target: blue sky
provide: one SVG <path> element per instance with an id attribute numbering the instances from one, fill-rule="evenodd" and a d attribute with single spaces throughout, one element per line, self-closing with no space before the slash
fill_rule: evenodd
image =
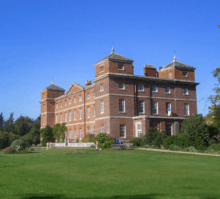
<path id="1" fill-rule="evenodd" d="M 200 83 L 197 89 L 198 113 L 207 114 L 209 103 L 207 98 L 213 93 L 212 89 L 217 82 L 212 76 L 212 72 L 215 68 L 220 67 L 220 30 L 218 26 L 220 22 L 220 0 L 204 0 L 178 0 L 173 1 L 167 0 L 138 0 L 134 1 L 124 0 L 87 0 L 37 0 L 33 1 L 27 0 L 0 0 L 0 110 L 6 119 L 12 111 L 17 119 L 20 115 L 36 118 L 40 115 L 40 94 L 43 89 L 51 84 L 53 75 L 55 84 L 67 90 L 73 81 L 84 86 L 86 80 L 94 80 L 95 73 L 93 65 L 101 59 L 111 53 L 112 44 L 114 44 L 115 52 L 134 60 L 134 71 L 136 75 L 143 75 L 144 64 L 151 64 L 158 68 L 167 64 L 173 60 L 174 50 L 178 61 L 196 67 L 196 81 Z"/>

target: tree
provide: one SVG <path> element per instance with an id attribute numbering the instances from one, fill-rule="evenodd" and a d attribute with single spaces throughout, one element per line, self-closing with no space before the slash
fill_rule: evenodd
<path id="1" fill-rule="evenodd" d="M 58 122 L 53 128 L 53 132 L 55 140 L 57 140 L 57 142 L 64 142 L 65 137 L 65 133 L 67 130 L 66 126 L 65 125 L 67 124 L 63 123 L 61 126 Z"/>
<path id="2" fill-rule="evenodd" d="M 14 126 L 14 113 L 11 113 L 8 119 L 9 120 L 4 121 L 3 128 L 2 130 L 9 133 L 12 132 L 13 132 Z"/>
<path id="3" fill-rule="evenodd" d="M 32 127 L 30 133 L 32 141 L 32 144 L 36 144 L 35 145 L 40 143 L 40 117 L 39 117 L 33 122 Z"/>
<path id="4" fill-rule="evenodd" d="M 5 148 L 8 146 L 9 146 L 9 137 L 7 132 L 0 132 L 0 149 L 4 149 Z"/>
<path id="5" fill-rule="evenodd" d="M 53 130 L 50 126 L 47 125 L 46 127 L 41 129 L 40 132 L 40 136 L 42 140 L 41 139 L 41 144 L 44 146 L 46 146 L 47 141 L 48 142 L 52 142 L 56 139 L 54 139 Z"/>
<path id="6" fill-rule="evenodd" d="M 3 113 L 1 111 L 0 118 L 0 132 L 3 127 L 4 122 Z"/>
<path id="7" fill-rule="evenodd" d="M 14 133 L 20 136 L 23 136 L 29 133 L 30 132 L 32 127 L 33 121 L 31 118 L 27 117 L 20 116 L 14 123 Z"/>
<path id="8" fill-rule="evenodd" d="M 205 147 L 206 146 L 208 146 L 209 138 L 208 126 L 207 126 L 204 118 L 198 115 L 193 115 L 183 121 L 181 125 L 180 133 L 181 135 L 185 135 L 189 140 L 190 145 L 195 147 L 197 149 L 201 149 Z"/>

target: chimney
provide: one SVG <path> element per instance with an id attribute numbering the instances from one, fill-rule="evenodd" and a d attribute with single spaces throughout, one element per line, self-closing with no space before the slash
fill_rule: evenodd
<path id="1" fill-rule="evenodd" d="M 146 65 L 145 63 L 144 68 L 144 74 L 145 76 L 156 77 L 156 72 L 157 74 L 156 67 L 155 69 L 153 65 Z"/>
<path id="2" fill-rule="evenodd" d="M 86 86 L 87 86 L 91 85 L 91 81 L 86 80 Z"/>

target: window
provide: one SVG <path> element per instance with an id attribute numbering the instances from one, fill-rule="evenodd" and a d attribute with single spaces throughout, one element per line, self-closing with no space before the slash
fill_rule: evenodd
<path id="1" fill-rule="evenodd" d="M 43 97 L 45 97 L 45 93 L 43 93 Z"/>
<path id="2" fill-rule="evenodd" d="M 189 104 L 184 104 L 184 114 L 185 116 L 189 116 Z"/>
<path id="3" fill-rule="evenodd" d="M 87 118 L 90 118 L 90 107 L 87 107 Z"/>
<path id="4" fill-rule="evenodd" d="M 62 123 L 62 114 L 60 114 L 60 123 Z"/>
<path id="5" fill-rule="evenodd" d="M 144 113 L 144 101 L 139 101 L 139 113 L 142 114 Z"/>
<path id="6" fill-rule="evenodd" d="M 69 121 L 71 121 L 71 111 L 69 111 Z"/>
<path id="7" fill-rule="evenodd" d="M 79 101 L 82 101 L 82 95 L 79 96 Z"/>
<path id="8" fill-rule="evenodd" d="M 152 86 L 152 92 L 158 92 L 158 90 L 157 86 Z"/>
<path id="9" fill-rule="evenodd" d="M 76 119 L 76 110 L 74 110 L 74 122 Z"/>
<path id="10" fill-rule="evenodd" d="M 56 105 L 56 108 L 58 108 L 58 102 Z"/>
<path id="11" fill-rule="evenodd" d="M 60 104 L 60 107 L 62 107 L 62 101 Z"/>
<path id="12" fill-rule="evenodd" d="M 140 122 L 136 122 L 136 137 L 140 137 L 138 138 L 142 137 L 142 123 Z"/>
<path id="13" fill-rule="evenodd" d="M 100 114 L 103 114 L 104 112 L 104 100 L 101 100 L 100 103 Z"/>
<path id="14" fill-rule="evenodd" d="M 152 113 L 154 114 L 158 114 L 158 102 L 153 102 L 152 105 Z"/>
<path id="15" fill-rule="evenodd" d="M 103 84 L 100 84 L 100 91 L 103 91 L 104 89 L 104 88 Z"/>
<path id="16" fill-rule="evenodd" d="M 74 97 L 74 103 L 76 103 L 76 97 Z"/>
<path id="17" fill-rule="evenodd" d="M 90 128 L 88 126 L 87 131 L 88 136 L 90 133 Z"/>
<path id="18" fill-rule="evenodd" d="M 103 66 L 100 68 L 100 72 L 104 72 L 104 68 Z"/>
<path id="19" fill-rule="evenodd" d="M 188 95 L 188 89 L 184 88 L 186 89 L 183 89 L 183 95 Z"/>
<path id="20" fill-rule="evenodd" d="M 65 101 L 65 106 L 67 106 L 67 101 Z"/>
<path id="21" fill-rule="evenodd" d="M 169 136 L 173 135 L 172 134 L 172 125 L 171 124 L 167 124 L 166 127 L 166 134 Z"/>
<path id="22" fill-rule="evenodd" d="M 166 113 L 169 117 L 171 113 L 171 103 L 167 102 L 166 105 Z"/>
<path id="23" fill-rule="evenodd" d="M 82 129 L 79 129 L 79 140 L 82 140 Z"/>
<path id="24" fill-rule="evenodd" d="M 94 106 L 94 118 L 95 116 L 95 104 Z"/>
<path id="25" fill-rule="evenodd" d="M 119 90 L 125 90 L 125 83 L 119 83 Z"/>
<path id="26" fill-rule="evenodd" d="M 120 137 L 122 138 L 126 138 L 126 126 L 124 124 L 120 124 Z"/>
<path id="27" fill-rule="evenodd" d="M 43 110 L 45 110 L 45 105 L 43 105 Z"/>
<path id="28" fill-rule="evenodd" d="M 170 91 L 170 87 L 165 87 L 165 92 L 166 94 L 170 94 L 171 92 Z"/>
<path id="29" fill-rule="evenodd" d="M 69 104 L 71 104 L 71 99 L 69 99 Z"/>
<path id="30" fill-rule="evenodd" d="M 82 109 L 79 109 L 79 118 L 81 121 L 82 117 Z"/>
<path id="31" fill-rule="evenodd" d="M 121 113 L 125 113 L 125 100 L 123 99 L 119 99 L 119 112 Z"/>
<path id="32" fill-rule="evenodd" d="M 122 65 L 118 65 L 118 70 L 124 70 L 124 66 Z"/>
<path id="33" fill-rule="evenodd" d="M 153 127 L 157 127 L 158 132 L 159 130 L 159 124 L 153 124 Z"/>
<path id="34" fill-rule="evenodd" d="M 101 125 L 101 133 L 104 133 L 104 125 Z"/>
<path id="35" fill-rule="evenodd" d="M 45 125 L 45 116 L 43 116 L 43 125 Z"/>
<path id="36" fill-rule="evenodd" d="M 56 115 L 56 123 L 58 123 L 58 115 Z"/>
<path id="37" fill-rule="evenodd" d="M 141 83 L 138 87 L 138 91 L 144 91 L 144 85 L 142 84 Z"/>
<path id="38" fill-rule="evenodd" d="M 187 73 L 185 72 L 183 72 L 182 75 L 182 77 L 187 77 Z"/>
<path id="39" fill-rule="evenodd" d="M 90 99 L 90 95 L 91 94 L 87 93 L 87 99 Z"/>
<path id="40" fill-rule="evenodd" d="M 76 128 L 74 131 L 74 139 L 76 139 Z"/>
<path id="41" fill-rule="evenodd" d="M 69 139 L 71 139 L 71 130 L 69 130 Z"/>
<path id="42" fill-rule="evenodd" d="M 65 113 L 65 122 L 67 122 L 67 113 Z"/>
<path id="43" fill-rule="evenodd" d="M 95 92 L 93 92 L 93 96 L 95 99 Z"/>

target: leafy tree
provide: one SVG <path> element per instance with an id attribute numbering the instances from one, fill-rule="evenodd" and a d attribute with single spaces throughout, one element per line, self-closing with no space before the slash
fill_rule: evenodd
<path id="1" fill-rule="evenodd" d="M 32 128 L 33 120 L 31 118 L 27 117 L 20 116 L 14 123 L 14 133 L 20 136 L 23 136 L 30 132 L 31 128 Z"/>
<path id="2" fill-rule="evenodd" d="M 0 132 L 3 127 L 4 122 L 3 113 L 1 111 L 0 118 Z"/>
<path id="3" fill-rule="evenodd" d="M 40 117 L 39 117 L 33 122 L 32 127 L 30 133 L 32 141 L 32 144 L 36 144 L 35 145 L 40 143 Z"/>
<path id="4" fill-rule="evenodd" d="M 8 119 L 9 120 L 4 121 L 3 130 L 3 131 L 8 132 L 8 133 L 13 132 L 14 126 L 14 113 L 11 113 Z"/>
<path id="5" fill-rule="evenodd" d="M 209 137 L 208 126 L 207 126 L 204 118 L 198 115 L 193 115 L 183 121 L 181 126 L 180 133 L 182 135 L 183 135 L 187 136 L 189 141 L 190 145 L 195 147 L 196 149 L 200 149 L 201 147 L 208 146 Z"/>
<path id="6" fill-rule="evenodd" d="M 100 133 L 95 137 L 95 141 L 98 141 L 98 146 L 103 149 L 106 148 L 110 148 L 113 143 L 114 145 L 114 141 L 111 136 L 112 135 L 109 135 L 105 133 Z"/>
<path id="7" fill-rule="evenodd" d="M 64 142 L 65 136 L 65 132 L 67 132 L 67 127 L 65 125 L 67 124 L 63 123 L 61 126 L 58 122 L 53 128 L 53 133 L 54 137 L 57 141 L 58 142 Z"/>
<path id="8" fill-rule="evenodd" d="M 8 146 L 9 146 L 9 137 L 7 132 L 0 132 L 0 149 L 4 149 L 5 148 Z"/>
<path id="9" fill-rule="evenodd" d="M 41 139 L 41 144 L 44 146 L 46 146 L 47 141 L 48 142 L 52 142 L 56 139 L 54 139 L 53 130 L 50 126 L 47 125 L 46 127 L 41 129 L 40 132 L 40 136 L 42 140 Z"/>

